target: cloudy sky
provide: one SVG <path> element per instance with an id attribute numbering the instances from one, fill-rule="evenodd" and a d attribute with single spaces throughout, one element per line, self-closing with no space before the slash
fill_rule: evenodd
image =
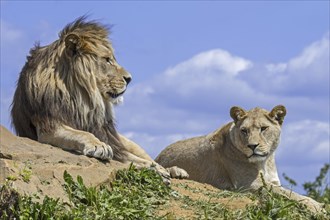
<path id="1" fill-rule="evenodd" d="M 153 158 L 170 143 L 185 138 L 209 133 L 230 121 L 229 110 L 231 106 L 238 105 L 248 110 L 257 106 L 270 110 L 279 103 L 286 106 L 288 113 L 283 126 L 282 140 L 277 153 L 277 162 L 280 175 L 284 173 L 301 183 L 314 180 L 323 164 L 329 161 L 329 5 L 329 1 L 283 1 L 263 2 L 259 1 L 173 2 L 128 1 L 124 2 L 88 1 L 47 2 L 35 1 L 1 1 L 1 124 L 11 130 L 10 124 L 9 109 L 18 75 L 25 61 L 29 50 L 37 40 L 44 46 L 57 39 L 59 31 L 68 23 L 82 15 L 89 14 L 91 19 L 99 19 L 102 23 L 114 24 L 111 36 L 119 63 L 132 73 L 134 79 L 125 96 L 124 104 L 116 108 L 118 130 L 144 147 Z"/>

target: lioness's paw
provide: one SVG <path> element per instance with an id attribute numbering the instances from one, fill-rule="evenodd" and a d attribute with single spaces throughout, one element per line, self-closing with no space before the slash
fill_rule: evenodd
<path id="1" fill-rule="evenodd" d="M 113 157 L 113 153 L 112 148 L 108 145 L 102 142 L 100 142 L 100 144 L 93 146 L 89 146 L 84 148 L 83 154 L 87 156 L 89 156 L 101 159 L 103 160 L 107 160 L 107 159 L 111 160 Z"/>
<path id="2" fill-rule="evenodd" d="M 174 167 L 167 168 L 167 170 L 170 174 L 171 178 L 184 179 L 185 179 L 189 178 L 189 174 L 183 169 L 180 168 L 176 166 L 172 166 Z"/>

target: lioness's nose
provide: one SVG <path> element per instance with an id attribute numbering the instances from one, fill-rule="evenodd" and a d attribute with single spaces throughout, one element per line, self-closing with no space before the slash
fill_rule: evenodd
<path id="1" fill-rule="evenodd" d="M 258 144 L 249 144 L 247 145 L 252 151 L 256 150 L 254 149 L 260 144 L 256 143 Z"/>

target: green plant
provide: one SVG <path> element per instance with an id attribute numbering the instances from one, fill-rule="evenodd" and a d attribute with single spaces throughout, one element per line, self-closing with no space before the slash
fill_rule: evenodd
<path id="1" fill-rule="evenodd" d="M 17 180 L 17 176 L 13 175 L 9 175 L 5 178 L 9 181 L 16 181 Z"/>
<path id="2" fill-rule="evenodd" d="M 116 180 L 111 183 L 110 187 L 102 186 L 98 189 L 94 187 L 87 188 L 84 184 L 82 178 L 78 175 L 76 183 L 73 179 L 66 171 L 64 174 L 66 192 L 67 192 L 71 201 L 71 208 L 75 211 L 75 215 L 79 215 L 81 212 L 81 217 L 88 216 L 92 219 L 145 219 L 152 218 L 153 209 L 169 195 L 170 189 L 164 185 L 162 178 L 154 171 L 144 168 L 137 170 L 132 164 L 128 170 L 122 170 L 117 172 L 116 176 Z"/>
<path id="3" fill-rule="evenodd" d="M 326 204 L 330 204 L 330 187 L 329 185 L 330 181 L 329 177 L 330 178 L 329 174 L 330 164 L 326 164 L 321 168 L 320 173 L 316 178 L 314 182 L 307 182 L 303 184 L 303 186 L 306 192 L 306 195 L 318 201 Z"/>
<path id="4" fill-rule="evenodd" d="M 292 179 L 284 173 L 282 175 L 285 180 L 291 185 L 291 189 L 293 186 L 297 186 L 297 185 L 296 181 Z"/>
<path id="5" fill-rule="evenodd" d="M 321 169 L 319 174 L 316 178 L 314 182 L 306 182 L 302 185 L 305 191 L 306 196 L 310 197 L 319 202 L 324 203 L 329 205 L 330 203 L 330 178 L 329 174 L 330 168 L 330 164 L 325 164 Z M 292 179 L 285 174 L 283 172 L 283 176 L 286 181 L 288 181 L 291 186 L 297 186 L 297 183 Z"/>
<path id="6" fill-rule="evenodd" d="M 31 171 L 28 167 L 24 167 L 20 172 L 20 176 L 22 177 L 23 181 L 28 183 L 30 181 L 32 174 L 32 169 Z"/>
<path id="7" fill-rule="evenodd" d="M 41 203 L 37 202 L 34 201 L 34 197 L 28 196 L 22 196 L 24 197 L 19 197 L 18 208 L 18 210 L 16 210 L 17 217 L 21 220 L 30 219 L 47 220 L 58 219 L 62 218 L 62 213 L 66 213 L 67 211 L 64 204 L 59 201 L 59 199 L 54 199 L 47 196 L 45 197 Z"/>

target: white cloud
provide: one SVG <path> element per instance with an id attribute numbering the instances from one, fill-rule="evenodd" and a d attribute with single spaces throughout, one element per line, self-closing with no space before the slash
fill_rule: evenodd
<path id="1" fill-rule="evenodd" d="M 123 135 L 128 138 L 135 141 L 138 144 L 144 148 L 149 155 L 153 158 L 155 158 L 162 150 L 163 149 L 170 144 L 180 140 L 186 139 L 195 136 L 199 135 L 200 134 L 192 133 L 186 134 L 180 133 L 176 133 L 160 135 L 153 135 L 148 133 L 138 132 L 124 132 Z"/>
<path id="2" fill-rule="evenodd" d="M 329 133 L 329 123 L 324 121 L 302 120 L 303 121 L 298 121 L 285 125 L 282 132 L 282 142 L 281 142 L 277 152 L 277 158 L 278 170 L 282 184 L 289 184 L 281 177 L 283 172 L 300 184 L 304 183 L 308 181 L 313 181 L 316 177 L 325 163 L 329 163 L 330 159 Z M 303 194 L 304 190 L 299 186 L 292 189 Z"/>
<path id="3" fill-rule="evenodd" d="M 160 96 L 165 103 L 174 102 L 182 106 L 186 104 L 189 106 L 193 103 L 193 107 L 192 111 L 207 107 L 208 108 L 212 107 L 216 108 L 222 105 L 219 101 L 225 102 L 233 104 L 238 100 L 245 99 L 246 96 L 253 97 L 257 99 L 262 99 L 262 95 L 257 93 L 244 81 L 237 79 L 237 77 L 240 73 L 250 69 L 253 67 L 253 63 L 246 59 L 232 55 L 228 52 L 220 49 L 216 49 L 204 52 L 203 52 L 191 58 L 168 69 L 162 74 L 144 84 L 152 85 L 157 84 L 153 90 L 156 95 Z"/>
<path id="4" fill-rule="evenodd" d="M 203 52 L 186 61 L 179 64 L 165 71 L 165 75 L 170 76 L 176 76 L 180 74 L 190 75 L 196 73 L 200 73 L 204 71 L 208 72 L 211 70 L 215 71 L 229 74 L 236 75 L 240 72 L 252 67 L 252 63 L 249 61 L 243 58 L 231 55 L 230 53 L 224 50 L 220 49 L 215 49 L 209 51 Z M 192 73 L 191 70 L 195 70 Z"/>
<path id="5" fill-rule="evenodd" d="M 276 64 L 267 64 L 261 65 L 242 75 L 246 81 L 250 77 L 250 85 L 257 88 L 263 92 L 270 94 L 275 93 L 285 96 L 314 96 L 312 97 L 328 96 L 329 92 L 329 67 L 330 52 L 329 45 L 329 33 L 327 33 L 319 40 L 306 47 L 298 56 L 291 59 L 288 62 Z"/>
<path id="6" fill-rule="evenodd" d="M 280 63 L 278 64 L 266 64 L 265 66 L 267 71 L 269 71 L 271 73 L 275 73 L 284 72 L 287 68 L 287 64 L 285 63 Z"/>
<path id="7" fill-rule="evenodd" d="M 307 68 L 310 66 L 313 66 L 319 62 L 319 60 L 324 61 L 323 59 L 326 57 L 329 57 L 329 31 L 322 39 L 318 41 L 313 43 L 309 46 L 305 48 L 301 55 L 295 58 L 294 58 L 288 62 L 288 69 L 291 70 L 299 70 Z"/>
<path id="8" fill-rule="evenodd" d="M 296 158 L 302 158 L 301 163 L 315 162 L 319 162 L 323 161 L 325 164 L 329 159 L 330 150 L 329 141 L 329 137 L 330 133 L 329 129 L 329 125 L 327 122 L 308 120 L 303 120 L 290 123 L 285 126 L 283 130 L 281 148 L 280 146 L 278 150 L 278 154 L 280 161 L 284 164 L 291 164 L 293 156 Z M 297 165 L 299 164 L 294 160 Z"/>
<path id="9" fill-rule="evenodd" d="M 329 57 L 329 32 L 322 37 L 322 39 L 313 43 L 304 49 L 302 53 L 298 56 L 294 58 L 293 58 L 286 63 L 272 64 L 267 64 L 266 66 L 268 70 L 276 72 L 293 71 L 301 70 L 307 68 L 311 66 L 315 66 L 319 61 L 323 61 L 321 62 L 327 61 L 325 58 Z"/>

